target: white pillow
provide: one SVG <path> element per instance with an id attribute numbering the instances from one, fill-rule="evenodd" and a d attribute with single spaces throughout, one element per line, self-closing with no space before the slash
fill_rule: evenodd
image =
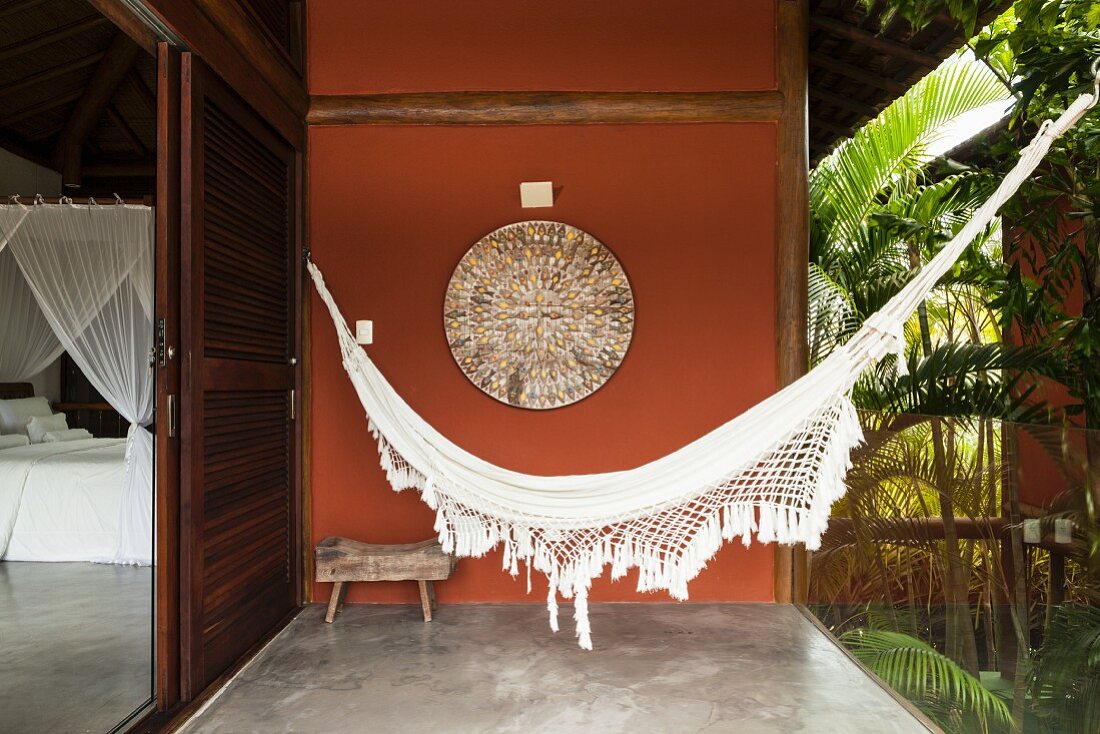
<path id="1" fill-rule="evenodd" d="M 68 427 L 65 414 L 61 413 L 44 416 L 36 416 L 31 418 L 27 424 L 27 434 L 32 444 L 41 443 L 46 433 L 60 431 L 67 431 Z"/>
<path id="2" fill-rule="evenodd" d="M 27 424 L 32 417 L 47 417 L 53 415 L 48 399 L 41 397 L 28 398 L 5 400 L 0 400 L 0 434 L 18 434 L 27 435 Z"/>
<path id="3" fill-rule="evenodd" d="M 44 434 L 42 441 L 43 443 L 62 442 L 94 438 L 93 435 L 85 429 L 79 428 L 73 429 L 49 431 Z"/>
<path id="4" fill-rule="evenodd" d="M 0 435 L 0 449 L 20 447 L 29 445 L 29 440 L 27 436 L 20 434 L 13 434 L 9 435 Z"/>

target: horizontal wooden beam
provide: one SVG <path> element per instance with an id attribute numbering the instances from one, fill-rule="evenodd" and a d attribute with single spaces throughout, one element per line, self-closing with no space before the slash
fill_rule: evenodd
<path id="1" fill-rule="evenodd" d="M 883 518 L 881 524 L 866 518 L 859 521 L 868 539 L 884 544 L 917 545 L 945 539 L 945 529 L 943 519 L 939 517 Z M 956 537 L 962 540 L 1007 540 L 1014 526 L 1004 517 L 977 517 L 959 516 L 954 518 Z M 853 535 L 856 531 L 856 521 L 849 517 L 831 517 L 824 537 L 834 541 L 839 537 Z M 1055 541 L 1052 533 L 1046 533 L 1036 545 L 1050 551 L 1069 553 L 1075 549 L 1073 543 L 1059 543 Z"/>
<path id="2" fill-rule="evenodd" d="M 110 178 L 151 177 L 155 176 L 156 170 L 155 160 L 141 160 L 129 162 L 94 162 L 86 164 L 83 168 L 84 175 L 90 178 Z"/>
<path id="3" fill-rule="evenodd" d="M 903 94 L 907 89 L 905 85 L 891 78 L 878 75 L 859 67 L 836 59 L 820 52 L 810 52 L 810 59 L 811 65 L 872 86 L 897 95 Z"/>
<path id="4" fill-rule="evenodd" d="M 914 49 L 904 44 L 885 38 L 835 19 L 821 16 L 813 15 L 810 20 L 812 26 L 888 55 L 904 59 L 930 69 L 936 68 L 941 62 L 940 58 L 934 55 Z"/>
<path id="5" fill-rule="evenodd" d="M 424 125 L 513 125 L 635 123 L 711 123 L 778 120 L 783 108 L 783 97 L 778 91 L 736 91 L 732 92 L 472 92 L 313 96 L 306 122 L 313 125 L 395 124 Z"/>

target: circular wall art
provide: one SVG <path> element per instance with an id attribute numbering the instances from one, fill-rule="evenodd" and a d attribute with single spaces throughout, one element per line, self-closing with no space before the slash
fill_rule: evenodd
<path id="1" fill-rule="evenodd" d="M 631 340 L 634 322 L 634 300 L 628 280 L 617 258 L 591 234 L 561 222 L 529 221 L 503 226 L 475 243 L 457 264 L 447 289 L 444 306 L 444 325 L 451 352 L 462 371 L 483 392 L 509 405 L 533 409 L 557 408 L 579 401 L 603 386 L 623 361 Z"/>

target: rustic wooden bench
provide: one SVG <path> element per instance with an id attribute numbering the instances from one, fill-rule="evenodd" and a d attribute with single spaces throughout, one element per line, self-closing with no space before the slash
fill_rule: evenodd
<path id="1" fill-rule="evenodd" d="M 435 602 L 433 581 L 448 579 L 455 566 L 456 557 L 444 553 L 438 541 L 433 539 L 411 544 L 368 544 L 341 537 L 328 537 L 320 542 L 315 551 L 315 581 L 334 583 L 326 614 L 325 621 L 331 623 L 342 606 L 348 584 L 360 581 L 417 581 L 425 623 L 431 621 Z"/>

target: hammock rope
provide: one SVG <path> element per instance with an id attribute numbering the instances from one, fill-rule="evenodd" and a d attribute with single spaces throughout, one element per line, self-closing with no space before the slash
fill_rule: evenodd
<path id="1" fill-rule="evenodd" d="M 1083 94 L 1054 122 L 1047 120 L 995 191 L 954 238 L 843 346 L 837 349 L 805 376 L 718 428 L 670 454 L 634 469 L 598 474 L 553 477 L 524 474 L 496 466 L 470 454 L 436 431 L 400 397 L 355 339 L 315 263 L 306 263 L 316 289 L 334 323 L 345 369 L 364 408 L 387 481 L 396 492 L 413 487 L 436 513 L 435 530 L 445 551 L 461 557 L 479 557 L 501 546 L 504 569 L 515 576 L 526 563 L 529 593 L 531 568 L 549 579 L 548 607 L 551 628 L 557 632 L 557 595 L 573 599 L 577 638 L 582 649 L 593 648 L 586 601 L 591 583 L 609 567 L 613 581 L 637 568 L 639 591 L 665 590 L 675 599 L 688 599 L 687 585 L 726 541 L 804 543 L 810 550 L 818 547 L 834 501 L 843 495 L 851 450 L 864 439 L 849 393 L 861 373 L 891 353 L 903 367 L 904 322 L 1043 159 L 1052 144 L 1096 103 L 1096 94 Z"/>

